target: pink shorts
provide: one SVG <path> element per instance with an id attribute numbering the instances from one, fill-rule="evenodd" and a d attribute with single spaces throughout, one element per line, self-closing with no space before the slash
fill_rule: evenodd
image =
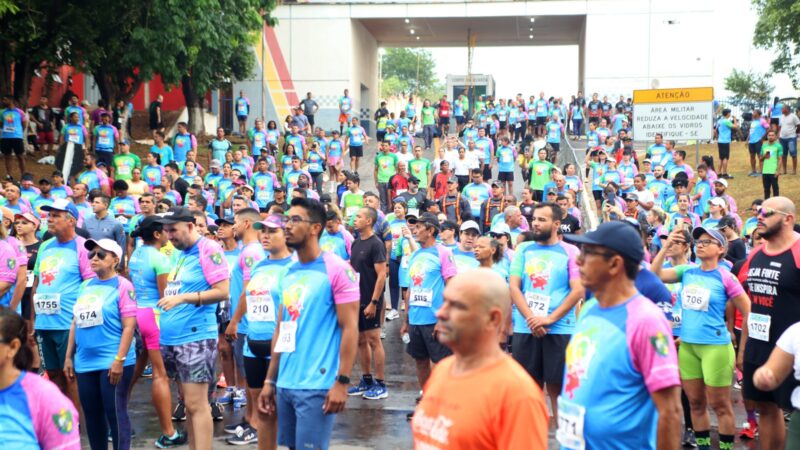
<path id="1" fill-rule="evenodd" d="M 328 167 L 336 167 L 339 163 L 341 160 L 341 158 L 339 157 L 329 157 L 327 161 L 328 165 Z"/>
<path id="2" fill-rule="evenodd" d="M 159 322 L 161 311 L 157 308 L 137 308 L 137 323 L 144 343 L 144 347 L 148 350 L 160 350 L 160 329 Z"/>

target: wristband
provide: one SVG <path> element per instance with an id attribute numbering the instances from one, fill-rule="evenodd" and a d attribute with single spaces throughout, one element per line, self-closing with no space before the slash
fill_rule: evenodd
<path id="1" fill-rule="evenodd" d="M 114 358 L 115 361 L 119 361 L 122 362 L 126 360 L 126 356 L 120 358 L 118 355 L 115 355 Z"/>
<path id="2" fill-rule="evenodd" d="M 276 382 L 273 380 L 269 379 L 265 379 L 265 383 L 270 385 L 271 386 L 276 386 Z"/>

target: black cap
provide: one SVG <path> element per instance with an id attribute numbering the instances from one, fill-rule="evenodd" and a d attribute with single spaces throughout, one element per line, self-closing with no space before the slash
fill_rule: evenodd
<path id="1" fill-rule="evenodd" d="M 565 234 L 564 239 L 570 242 L 581 244 L 587 244 L 605 247 L 621 255 L 625 258 L 630 259 L 638 263 L 644 259 L 644 252 L 639 234 L 633 227 L 626 223 L 621 221 L 605 222 L 598 226 L 596 230 L 583 235 Z"/>
<path id="2" fill-rule="evenodd" d="M 419 218 L 412 216 L 407 218 L 407 224 L 413 225 L 417 223 L 421 223 L 434 228 L 438 231 L 440 228 L 440 224 L 436 216 L 431 213 L 425 213 L 421 214 Z"/>
<path id="3" fill-rule="evenodd" d="M 145 232 L 150 230 L 154 231 L 158 231 L 162 229 L 162 224 L 160 221 L 160 216 L 156 215 L 151 215 L 143 218 L 131 234 L 131 237 L 141 237 Z"/>
<path id="4" fill-rule="evenodd" d="M 675 178 L 672 182 L 672 187 L 675 188 L 680 186 L 684 187 L 688 187 L 688 180 L 683 178 Z"/>
<path id="5" fill-rule="evenodd" d="M 33 175 L 29 173 L 22 174 L 21 181 L 33 181 L 34 179 Z"/>
<path id="6" fill-rule="evenodd" d="M 232 216 L 228 216 L 223 218 L 219 218 L 214 221 L 217 226 L 221 226 L 222 224 L 233 225 L 234 223 L 234 217 Z"/>
<path id="7" fill-rule="evenodd" d="M 330 203 L 332 202 L 332 198 L 330 194 L 326 193 L 325 193 L 320 196 L 320 201 L 323 203 Z"/>
<path id="8" fill-rule="evenodd" d="M 282 186 L 278 186 L 273 189 L 274 192 L 285 192 L 285 188 Z"/>
<path id="9" fill-rule="evenodd" d="M 409 183 L 419 184 L 420 182 L 420 180 L 416 177 L 412 175 L 412 176 L 409 177 L 408 180 Z"/>
<path id="10" fill-rule="evenodd" d="M 165 224 L 172 224 L 181 222 L 188 223 L 195 223 L 195 218 L 192 212 L 187 208 L 181 206 L 177 206 L 172 208 L 166 213 L 158 219 L 158 222 Z"/>
<path id="11" fill-rule="evenodd" d="M 448 183 L 458 183 L 458 178 L 454 176 L 453 176 L 448 179 Z"/>
<path id="12" fill-rule="evenodd" d="M 38 182 L 40 184 L 52 184 L 50 180 L 47 178 L 40 178 Z"/>

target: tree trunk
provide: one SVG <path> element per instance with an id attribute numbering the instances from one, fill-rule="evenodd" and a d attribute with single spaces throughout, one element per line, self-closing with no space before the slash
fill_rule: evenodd
<path id="1" fill-rule="evenodd" d="M 98 68 L 92 73 L 99 90 L 102 98 L 108 101 L 109 108 L 113 109 L 114 106 L 119 99 L 127 103 L 135 95 L 141 84 L 141 80 L 131 71 L 122 70 L 115 73 L 110 73 Z"/>
<path id="2" fill-rule="evenodd" d="M 33 62 L 27 57 L 23 57 L 16 61 L 14 65 L 14 71 L 13 92 L 14 96 L 18 101 L 21 109 L 25 110 L 28 106 L 28 100 L 32 83 L 33 73 L 35 68 Z"/>
<path id="3" fill-rule="evenodd" d="M 181 82 L 181 88 L 183 93 L 188 114 L 188 121 L 189 131 L 197 136 L 205 133 L 204 120 L 204 97 L 198 94 L 194 88 L 191 76 L 183 75 Z"/>

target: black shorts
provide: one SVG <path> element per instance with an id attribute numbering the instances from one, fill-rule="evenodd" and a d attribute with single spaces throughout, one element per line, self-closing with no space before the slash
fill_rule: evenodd
<path id="1" fill-rule="evenodd" d="M 544 383 L 558 385 L 563 383 L 565 364 L 565 352 L 572 335 L 547 334 L 540 338 L 524 333 L 514 333 L 512 340 L 512 356 L 533 378 L 541 387 Z"/>
<path id="2" fill-rule="evenodd" d="M 439 125 L 449 125 L 450 123 L 450 118 L 448 117 L 440 117 L 439 120 Z"/>
<path id="3" fill-rule="evenodd" d="M 99 163 L 103 163 L 106 167 L 108 169 L 111 167 L 114 155 L 113 151 L 96 151 L 95 153 L 96 157 L 96 161 L 99 165 Z"/>
<path id="4" fill-rule="evenodd" d="M 603 191 L 601 190 L 592 190 L 593 198 L 598 201 L 602 201 L 603 199 Z"/>
<path id="5" fill-rule="evenodd" d="M 730 155 L 730 143 L 718 143 L 718 151 L 719 159 L 721 160 L 725 160 L 729 159 Z"/>
<path id="6" fill-rule="evenodd" d="M 377 130 L 376 133 L 376 137 L 378 142 L 383 142 L 386 134 L 386 131 L 384 130 Z"/>
<path id="7" fill-rule="evenodd" d="M 507 122 L 505 121 L 499 121 L 499 127 L 501 130 L 505 130 L 507 127 Z"/>
<path id="8" fill-rule="evenodd" d="M 358 328 L 359 332 L 363 332 L 381 328 L 381 314 L 384 303 L 382 298 L 376 306 L 376 313 L 374 317 L 369 319 L 364 316 L 364 310 L 369 304 L 369 302 L 365 303 L 361 303 L 359 309 L 359 313 Z"/>
<path id="9" fill-rule="evenodd" d="M 498 172 L 498 180 L 504 182 L 513 182 L 514 180 L 514 172 Z"/>
<path id="10" fill-rule="evenodd" d="M 435 324 L 429 325 L 409 325 L 409 331 L 410 341 L 406 349 L 407 353 L 416 360 L 430 359 L 432 362 L 436 363 L 448 356 L 452 354 L 451 350 L 439 342 L 433 335 Z"/>
<path id="11" fill-rule="evenodd" d="M 246 122 L 248 117 L 247 115 L 237 115 L 237 118 L 239 122 Z"/>
<path id="12" fill-rule="evenodd" d="M 775 390 L 767 392 L 757 389 L 753 383 L 753 375 L 760 365 L 745 361 L 743 364 L 743 371 L 742 392 L 744 399 L 758 402 L 773 403 L 785 410 L 792 410 L 791 396 L 794 389 L 800 385 L 800 383 L 791 375 L 781 384 Z"/>
<path id="13" fill-rule="evenodd" d="M 755 143 L 749 143 L 748 146 L 749 153 L 752 155 L 756 155 L 760 154 L 763 142 L 759 141 Z"/>
<path id="14" fill-rule="evenodd" d="M 4 139 L 0 139 L 0 151 L 4 155 L 11 155 L 12 153 L 20 157 L 25 152 L 23 139 L 9 138 Z"/>
<path id="15" fill-rule="evenodd" d="M 774 117 L 770 119 L 770 125 L 780 125 L 780 119 Z"/>
<path id="16" fill-rule="evenodd" d="M 313 129 L 315 125 L 314 116 L 315 115 L 306 115 L 307 119 L 309 123 L 309 124 L 312 128 Z"/>
<path id="17" fill-rule="evenodd" d="M 23 319 L 28 320 L 32 320 L 32 316 L 33 310 L 31 298 L 31 288 L 26 288 L 25 292 L 22 297 L 21 302 L 21 310 Z"/>
<path id="18" fill-rule="evenodd" d="M 534 119 L 531 119 L 527 120 L 527 125 L 530 127 L 535 127 L 536 125 L 536 120 Z"/>
<path id="19" fill-rule="evenodd" d="M 485 164 L 483 168 L 483 178 L 486 180 L 490 180 L 492 177 L 492 170 L 490 165 L 489 164 Z"/>
<path id="20" fill-rule="evenodd" d="M 547 117 L 536 117 L 536 125 L 542 126 L 546 124 Z"/>
<path id="21" fill-rule="evenodd" d="M 461 125 L 465 124 L 466 120 L 464 116 L 455 116 L 456 123 L 459 125 Z"/>
<path id="22" fill-rule="evenodd" d="M 363 157 L 363 146 L 351 146 L 349 147 L 350 157 Z"/>
<path id="23" fill-rule="evenodd" d="M 548 143 L 549 147 L 550 146 L 554 152 L 558 153 L 560 150 L 560 143 Z"/>
<path id="24" fill-rule="evenodd" d="M 271 340 L 262 341 L 260 340 L 255 341 L 248 338 L 247 344 L 255 357 L 244 356 L 244 370 L 248 389 L 259 389 L 263 388 L 264 381 L 266 378 L 270 360 L 271 344 Z"/>

